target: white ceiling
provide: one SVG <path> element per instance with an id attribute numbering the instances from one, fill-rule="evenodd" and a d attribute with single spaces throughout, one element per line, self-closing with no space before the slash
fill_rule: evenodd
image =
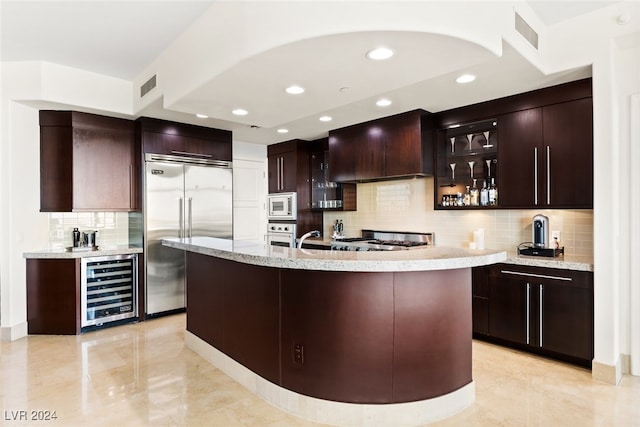
<path id="1" fill-rule="evenodd" d="M 304 40 L 267 51 L 243 61 L 171 106 L 171 112 L 156 101 L 141 114 L 232 130 L 236 140 L 260 143 L 271 143 L 293 138 L 313 139 L 324 136 L 331 129 L 416 108 L 438 111 L 580 78 L 590 75 L 590 69 L 573 70 L 559 75 L 544 76 L 506 44 L 502 57 L 498 58 L 473 44 L 449 37 L 411 33 L 370 33 L 344 34 Z M 132 81 L 214 2 L 207 1 L 20 1 L 0 0 L 1 45 L 0 58 L 4 61 L 43 60 Z M 550 25 L 616 2 L 588 1 L 528 1 L 545 25 Z M 371 45 L 371 41 L 383 36 L 392 42 L 399 54 L 391 62 L 379 64 L 374 69 L 362 55 Z M 482 77 L 483 84 L 463 93 L 451 80 L 460 69 L 472 71 Z M 300 102 L 276 103 L 284 84 L 295 80 L 308 89 Z M 385 110 L 375 107 L 373 101 L 382 96 L 394 98 L 393 106 Z M 230 115 L 228 111 L 238 106 L 260 113 L 240 118 Z M 327 124 L 317 121 L 319 113 L 332 115 L 335 120 Z M 208 114 L 212 119 L 199 121 L 192 115 L 196 112 Z M 285 137 L 275 132 L 277 127 L 287 127 L 290 132 Z M 445 58 L 446 52 L 457 52 Z M 442 61 L 429 61 L 438 56 Z"/>

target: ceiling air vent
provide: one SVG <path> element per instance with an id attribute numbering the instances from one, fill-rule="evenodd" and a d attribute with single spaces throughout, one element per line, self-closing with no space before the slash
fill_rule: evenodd
<path id="1" fill-rule="evenodd" d="M 140 90 L 141 92 L 140 97 L 142 98 L 143 97 L 149 92 L 156 87 L 156 75 L 153 75 L 151 78 L 142 85 Z"/>
<path id="2" fill-rule="evenodd" d="M 534 47 L 537 51 L 538 47 L 538 35 L 528 23 L 517 13 L 515 13 L 515 29 Z"/>

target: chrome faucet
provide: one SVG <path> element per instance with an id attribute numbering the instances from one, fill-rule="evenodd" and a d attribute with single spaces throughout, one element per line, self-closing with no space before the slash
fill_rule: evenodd
<path id="1" fill-rule="evenodd" d="M 304 234 L 300 239 L 298 244 L 298 248 L 301 249 L 304 241 L 306 239 L 309 237 L 320 237 L 321 235 L 320 231 L 316 230 L 314 230 Z"/>

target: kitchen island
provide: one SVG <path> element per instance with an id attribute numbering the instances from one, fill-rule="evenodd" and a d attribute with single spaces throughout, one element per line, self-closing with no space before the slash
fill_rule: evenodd
<path id="1" fill-rule="evenodd" d="M 355 252 L 294 249 L 210 238 L 164 239 L 163 245 L 187 251 L 187 328 L 185 340 L 188 346 L 261 397 L 283 410 L 312 421 L 341 425 L 416 425 L 428 423 L 454 414 L 474 403 L 475 391 L 472 376 L 471 340 L 472 332 L 471 301 L 471 267 L 505 261 L 507 252 L 436 247 L 423 249 L 386 252 Z"/>

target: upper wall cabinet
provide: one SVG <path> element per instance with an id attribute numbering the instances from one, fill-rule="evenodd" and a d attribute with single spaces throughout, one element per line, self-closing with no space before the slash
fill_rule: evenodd
<path id="1" fill-rule="evenodd" d="M 420 110 L 405 113 L 330 131 L 329 136 L 329 162 L 332 166 L 329 173 L 331 182 L 362 182 L 416 176 L 433 175 L 433 130 L 430 113 Z"/>
<path id="2" fill-rule="evenodd" d="M 498 159 L 498 169 L 502 177 L 500 206 L 511 208 L 530 207 L 561 208 L 593 208 L 593 169 L 592 102 L 591 98 L 576 100 L 507 114 L 498 118 L 498 132 L 501 143 Z"/>
<path id="3" fill-rule="evenodd" d="M 42 110 L 40 114 L 40 195 L 42 212 L 101 211 L 136 211 L 141 209 L 140 172 L 140 151 L 136 146 L 133 121 L 71 111 L 54 111 Z"/>
<path id="4" fill-rule="evenodd" d="M 288 192 L 298 192 L 298 181 L 303 182 L 305 187 L 309 181 L 308 172 L 309 152 L 304 147 L 306 142 L 295 140 L 268 146 L 268 183 L 269 193 Z"/>
<path id="5" fill-rule="evenodd" d="M 136 133 L 142 144 L 143 153 L 182 156 L 215 160 L 232 161 L 232 132 L 230 131 L 168 121 L 146 117 L 142 117 L 136 120 Z"/>
<path id="6" fill-rule="evenodd" d="M 467 193 L 472 193 L 468 199 L 473 200 L 473 188 L 467 189 L 476 179 L 480 193 L 484 184 L 490 188 L 495 181 L 496 203 L 488 203 L 485 208 L 558 208 L 591 209 L 593 205 L 593 117 L 591 78 L 560 85 L 443 112 L 436 114 L 437 131 L 435 197 L 435 209 L 483 208 L 482 203 L 467 203 Z"/>

